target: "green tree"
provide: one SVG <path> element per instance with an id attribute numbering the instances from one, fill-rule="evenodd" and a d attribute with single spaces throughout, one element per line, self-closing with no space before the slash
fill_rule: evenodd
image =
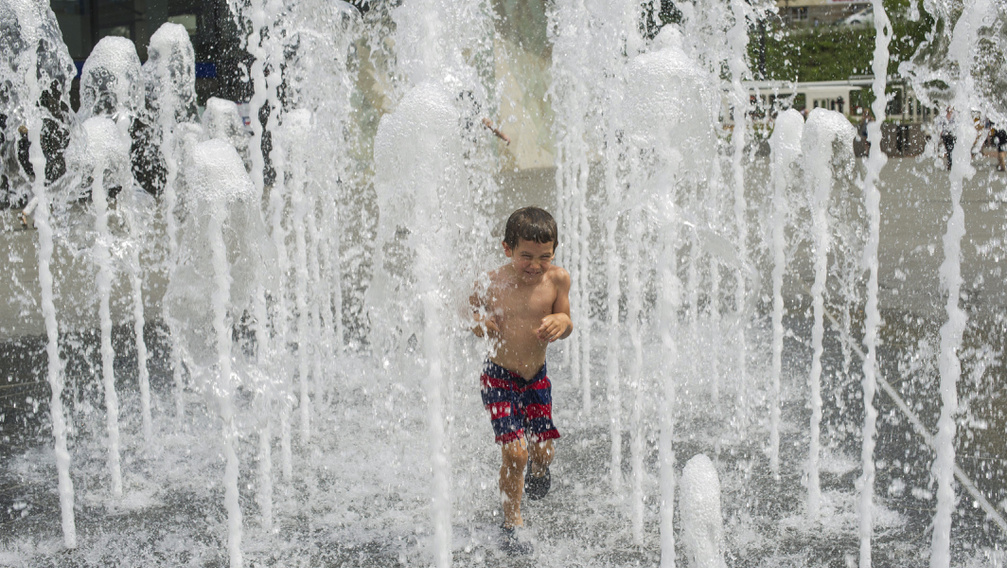
<path id="1" fill-rule="evenodd" d="M 852 76 L 871 74 L 876 29 L 872 26 L 826 25 L 812 27 L 788 27 L 777 17 L 767 25 L 764 42 L 754 41 L 750 43 L 750 56 L 753 63 L 763 56 L 765 61 L 765 79 L 800 81 L 844 80 Z M 884 5 L 892 24 L 893 37 L 890 46 L 889 75 L 897 75 L 902 62 L 910 60 L 933 27 L 933 18 L 923 12 L 915 21 L 909 18 L 910 0 L 885 0 Z M 759 33 L 757 25 L 753 24 L 752 33 Z M 764 44 L 764 53 L 759 52 Z"/>

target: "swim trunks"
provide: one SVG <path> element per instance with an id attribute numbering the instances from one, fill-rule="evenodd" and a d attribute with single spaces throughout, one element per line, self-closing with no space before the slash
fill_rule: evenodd
<path id="1" fill-rule="evenodd" d="M 482 400 L 485 407 L 489 412 L 497 444 L 504 444 L 520 438 L 523 434 L 529 442 L 538 442 L 561 437 L 551 417 L 551 383 L 547 375 L 545 364 L 529 382 L 521 376 L 491 361 L 486 361 L 480 380 L 482 389 Z"/>

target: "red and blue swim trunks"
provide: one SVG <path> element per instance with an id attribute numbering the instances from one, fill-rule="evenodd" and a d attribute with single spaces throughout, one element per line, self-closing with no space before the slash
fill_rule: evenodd
<path id="1" fill-rule="evenodd" d="M 547 375 L 545 363 L 530 381 L 515 373 L 491 361 L 486 361 L 480 380 L 482 400 L 485 408 L 489 411 L 496 442 L 500 444 L 506 444 L 523 436 L 530 442 L 540 442 L 561 437 L 551 417 L 551 383 Z"/>

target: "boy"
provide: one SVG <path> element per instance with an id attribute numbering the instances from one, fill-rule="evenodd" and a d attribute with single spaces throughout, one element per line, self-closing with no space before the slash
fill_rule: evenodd
<path id="1" fill-rule="evenodd" d="M 506 225 L 503 249 L 510 262 L 489 273 L 487 285 L 474 293 L 470 299 L 476 324 L 472 331 L 480 338 L 487 334 L 494 342 L 481 378 L 483 404 L 489 412 L 496 440 L 503 450 L 499 483 L 504 515 L 503 528 L 507 536 L 513 537 L 515 528 L 524 526 L 519 504 L 526 490 L 530 499 L 539 499 L 545 496 L 550 486 L 549 466 L 554 454 L 552 440 L 560 436 L 551 419 L 551 384 L 546 374 L 545 356 L 548 343 L 570 336 L 573 328 L 569 303 L 570 275 L 566 270 L 551 264 L 558 237 L 555 219 L 547 212 L 537 207 L 526 207 L 512 213 Z"/>

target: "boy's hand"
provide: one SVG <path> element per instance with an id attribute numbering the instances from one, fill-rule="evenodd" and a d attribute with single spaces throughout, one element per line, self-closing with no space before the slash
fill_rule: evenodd
<path id="1" fill-rule="evenodd" d="M 485 318 L 481 318 L 476 315 L 477 325 L 471 329 L 476 336 L 481 338 L 485 335 L 489 335 L 489 337 L 494 338 L 498 337 L 500 333 L 499 327 L 493 318 L 489 317 Z"/>
<path id="2" fill-rule="evenodd" d="M 536 330 L 536 334 L 539 340 L 549 342 L 553 342 L 558 339 L 562 339 L 569 335 L 569 332 L 572 328 L 572 322 L 569 316 L 564 313 L 551 314 L 543 318 L 540 327 Z"/>

